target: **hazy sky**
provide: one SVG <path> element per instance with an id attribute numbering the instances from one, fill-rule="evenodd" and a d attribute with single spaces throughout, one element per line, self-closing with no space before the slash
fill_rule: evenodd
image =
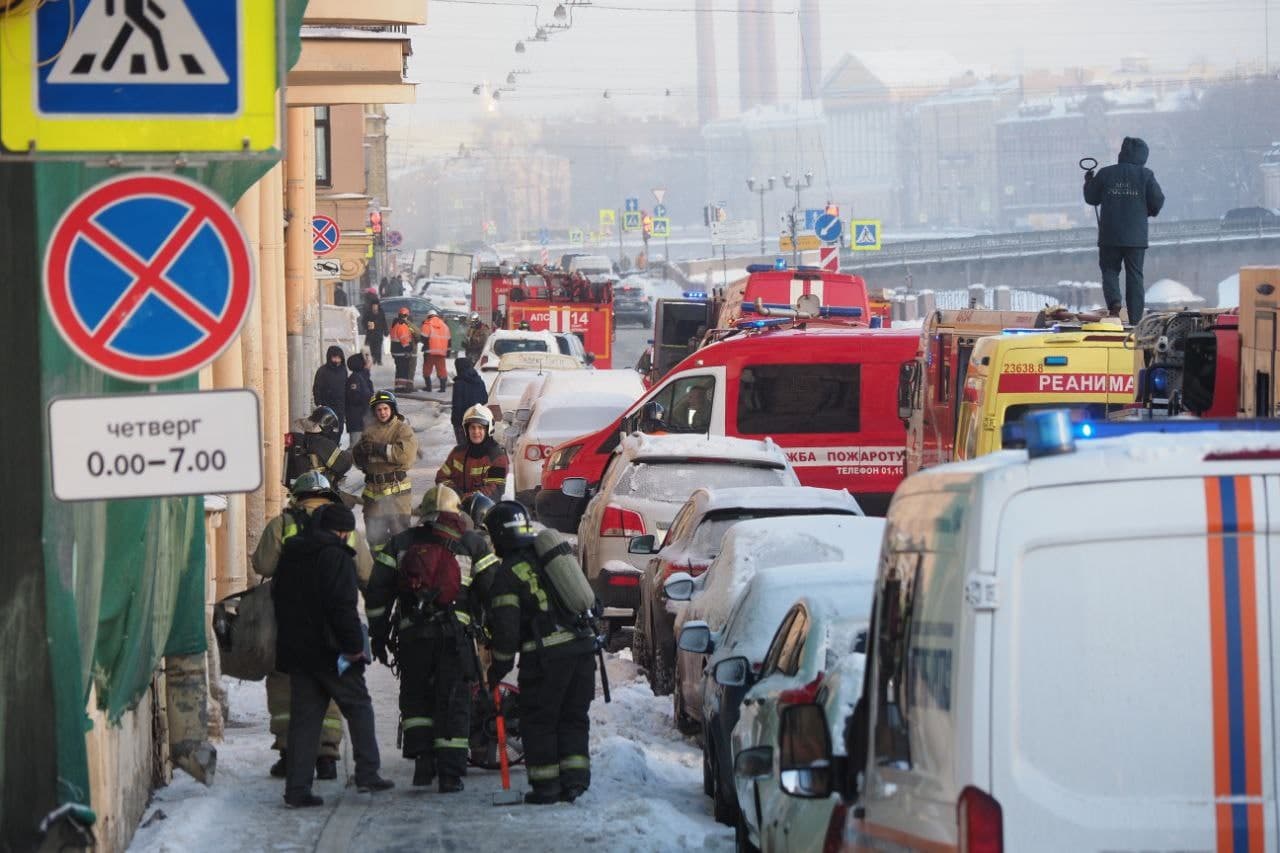
<path id="1" fill-rule="evenodd" d="M 556 3 L 503 0 L 428 0 L 428 26 L 414 29 L 410 77 L 420 83 L 415 106 L 392 106 L 393 169 L 403 166 L 403 144 L 411 140 L 412 160 L 456 150 L 470 124 L 492 110 L 522 116 L 609 110 L 625 115 L 695 113 L 694 0 L 596 0 L 575 10 L 573 27 L 541 43 L 530 42 L 537 7 L 539 23 L 550 23 Z M 847 52 L 920 49 L 946 50 L 966 67 L 1000 71 L 1073 66 L 1116 67 L 1122 55 L 1146 54 L 1156 69 L 1180 70 L 1196 60 L 1220 67 L 1261 61 L 1267 49 L 1265 34 L 1280 35 L 1280 0 L 879 0 L 821 0 L 823 69 L 827 71 Z M 712 0 L 716 9 L 717 65 L 722 115 L 736 110 L 738 0 Z M 797 98 L 799 55 L 795 9 L 799 0 L 773 0 L 778 47 L 777 63 L 783 97 Z M 528 70 L 497 104 L 471 93 L 476 84 L 502 85 L 511 70 Z M 1280 66 L 1280 45 L 1272 45 L 1272 67 Z M 515 42 L 524 39 L 528 50 L 516 55 Z"/>

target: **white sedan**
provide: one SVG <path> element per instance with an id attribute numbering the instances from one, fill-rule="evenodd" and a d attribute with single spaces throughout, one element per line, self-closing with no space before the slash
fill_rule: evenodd
<path id="1" fill-rule="evenodd" d="M 611 634 L 621 634 L 622 627 L 633 625 L 639 601 L 639 580 L 650 555 L 629 554 L 630 538 L 651 533 L 661 537 L 668 530 L 674 516 L 696 487 L 703 485 L 729 488 L 763 486 L 799 486 L 797 475 L 781 449 L 770 440 L 758 441 L 722 436 L 682 435 L 650 435 L 635 433 L 623 439 L 610 455 L 597 492 L 585 509 L 578 528 L 579 557 L 588 578 L 604 606 Z M 566 495 L 581 497 L 586 493 L 587 482 L 582 478 L 567 478 L 561 486 Z"/>
<path id="2" fill-rule="evenodd" d="M 531 506 L 540 484 L 544 463 L 554 447 L 566 439 L 598 430 L 611 422 L 636 400 L 636 394 L 597 392 L 588 394 L 565 392 L 539 395 L 532 404 L 526 424 L 514 446 L 511 460 L 517 499 L 526 506 Z"/>

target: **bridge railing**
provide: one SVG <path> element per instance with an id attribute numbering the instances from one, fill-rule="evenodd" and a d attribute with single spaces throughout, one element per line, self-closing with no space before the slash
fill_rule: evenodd
<path id="1" fill-rule="evenodd" d="M 1094 226 L 1070 229 L 1007 233 L 969 237 L 887 242 L 878 252 L 843 252 L 842 265 L 852 269 L 898 264 L 1013 254 L 1086 250 L 1096 246 L 1098 229 Z M 1154 245 L 1209 241 L 1258 239 L 1264 237 L 1280 237 L 1280 225 L 1260 224 L 1246 227 L 1226 226 L 1219 219 L 1150 223 L 1149 240 Z"/>

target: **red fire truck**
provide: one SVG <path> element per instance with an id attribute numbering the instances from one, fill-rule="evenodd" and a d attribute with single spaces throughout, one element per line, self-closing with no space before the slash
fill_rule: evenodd
<path id="1" fill-rule="evenodd" d="M 860 276 L 829 272 L 811 267 L 778 270 L 769 265 L 760 264 L 747 267 L 748 276 L 718 291 L 712 301 L 714 328 L 733 329 L 740 319 L 780 313 L 786 317 L 797 311 L 826 318 L 839 319 L 859 325 L 868 325 L 871 314 L 866 283 Z"/>
<path id="2" fill-rule="evenodd" d="M 572 333 L 580 339 L 586 352 L 594 357 L 594 366 L 604 369 L 611 368 L 614 321 L 612 307 L 612 281 L 605 277 L 585 275 L 579 272 L 570 273 L 553 267 L 528 265 L 519 267 L 482 267 L 473 278 L 472 309 L 497 328 L 516 329 L 523 323 L 532 331 L 548 330 L 557 333 Z"/>

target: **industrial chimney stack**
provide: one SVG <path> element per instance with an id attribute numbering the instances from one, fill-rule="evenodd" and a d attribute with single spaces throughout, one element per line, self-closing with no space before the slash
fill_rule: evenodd
<path id="1" fill-rule="evenodd" d="M 739 65 L 740 107 L 743 112 L 757 105 L 774 104 L 778 99 L 775 22 L 773 12 L 773 0 L 739 0 Z"/>
<path id="2" fill-rule="evenodd" d="M 821 93 L 822 74 L 821 30 L 819 10 L 819 0 L 803 0 L 800 4 L 800 30 L 802 42 L 801 85 L 802 98 L 810 100 L 819 98 Z"/>
<path id="3" fill-rule="evenodd" d="M 719 118 L 714 23 L 712 9 L 712 0 L 697 0 L 695 10 L 698 114 L 701 126 Z"/>

